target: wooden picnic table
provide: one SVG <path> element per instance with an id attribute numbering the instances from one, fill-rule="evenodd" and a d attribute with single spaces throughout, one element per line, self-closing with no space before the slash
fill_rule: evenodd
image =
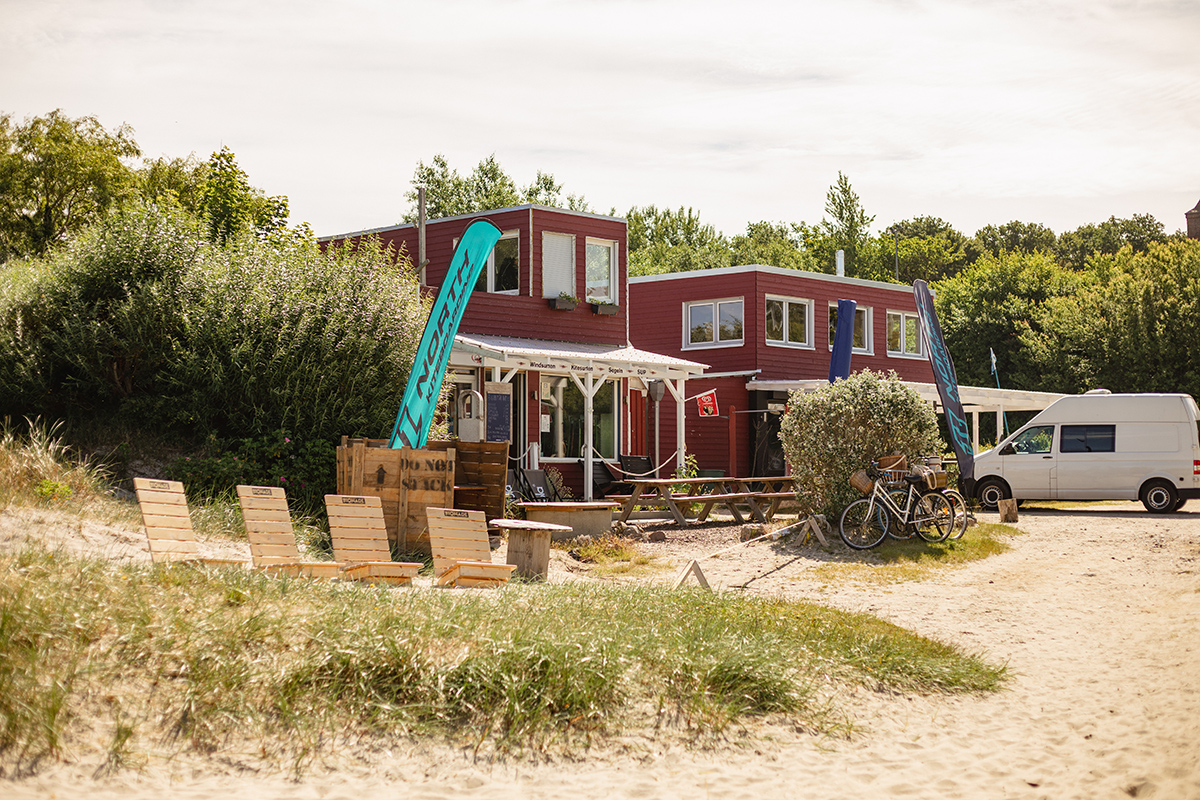
<path id="1" fill-rule="evenodd" d="M 704 523 L 715 506 L 725 506 L 738 524 L 746 521 L 738 505 L 747 505 L 751 517 L 762 524 L 773 518 L 783 501 L 795 495 L 794 480 L 790 476 L 746 477 L 710 477 L 683 479 L 627 479 L 633 491 L 624 501 L 619 520 L 625 523 L 637 505 L 662 507 L 669 511 L 678 525 L 685 525 L 689 520 L 679 504 L 702 504 L 695 521 Z M 762 490 L 751 490 L 751 483 L 762 484 Z"/>

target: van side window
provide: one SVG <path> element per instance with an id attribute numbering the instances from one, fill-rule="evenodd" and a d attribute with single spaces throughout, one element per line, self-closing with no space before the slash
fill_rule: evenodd
<path id="1" fill-rule="evenodd" d="M 1061 430 L 1060 447 L 1060 453 L 1097 452 L 1115 452 L 1115 425 L 1063 425 Z"/>
<path id="2" fill-rule="evenodd" d="M 1025 430 L 1016 436 L 1012 441 L 1012 445 L 1016 453 L 1047 453 L 1051 451 L 1053 432 L 1053 426 L 1037 426 Z"/>

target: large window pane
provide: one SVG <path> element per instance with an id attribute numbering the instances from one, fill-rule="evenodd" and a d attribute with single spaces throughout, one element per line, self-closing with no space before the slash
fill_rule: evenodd
<path id="1" fill-rule="evenodd" d="M 919 323 L 918 318 L 914 315 L 905 315 L 905 353 L 916 355 L 920 353 L 920 346 Z"/>
<path id="2" fill-rule="evenodd" d="M 720 316 L 720 341 L 724 342 L 739 341 L 743 338 L 743 306 L 742 301 L 719 302 Z"/>
<path id="3" fill-rule="evenodd" d="M 704 303 L 689 306 L 689 343 L 696 344 L 713 342 L 714 324 L 714 309 L 712 304 Z"/>
<path id="4" fill-rule="evenodd" d="M 794 344 L 808 344 L 807 303 L 788 303 L 788 341 Z"/>
<path id="5" fill-rule="evenodd" d="M 890 313 L 887 316 L 887 348 L 889 352 L 901 352 L 903 344 L 903 334 L 902 315 Z"/>
<path id="6" fill-rule="evenodd" d="M 519 290 L 519 237 L 501 239 L 495 247 L 492 256 L 494 267 L 494 291 L 499 292 Z"/>
<path id="7" fill-rule="evenodd" d="M 551 390 L 541 398 L 541 414 L 545 420 L 540 438 L 543 457 L 550 458 L 556 457 L 578 459 L 584 455 L 585 438 L 584 433 L 584 397 L 571 379 L 550 375 L 547 383 Z M 593 445 L 601 458 L 614 459 L 617 455 L 617 421 L 615 382 L 606 381 L 593 398 Z"/>
<path id="8" fill-rule="evenodd" d="M 765 334 L 767 340 L 774 341 L 784 341 L 784 316 L 785 302 L 778 300 L 766 299 Z"/>
<path id="9" fill-rule="evenodd" d="M 615 297 L 612 288 L 613 266 L 612 262 L 614 249 L 612 243 L 598 243 L 588 242 L 586 246 L 586 298 L 608 301 L 612 301 Z"/>

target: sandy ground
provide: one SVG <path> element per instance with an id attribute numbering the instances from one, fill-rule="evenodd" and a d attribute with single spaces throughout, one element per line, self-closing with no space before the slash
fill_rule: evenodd
<path id="1" fill-rule="evenodd" d="M 0 784 L 4 797 L 109 797 L 246 798 L 471 797 L 528 798 L 774 798 L 1200 798 L 1200 509 L 1156 517 L 1135 504 L 1105 504 L 1066 510 L 1022 510 L 1012 551 L 917 582 L 872 586 L 822 581 L 812 570 L 826 562 L 852 558 L 839 544 L 830 552 L 790 542 L 759 542 L 702 564 L 707 580 L 718 590 L 800 598 L 872 613 L 916 631 L 1008 663 L 1012 676 L 1005 691 L 982 697 L 907 697 L 860 691 L 850 700 L 856 731 L 850 738 L 818 738 L 780 728 L 758 730 L 718 750 L 699 750 L 648 740 L 546 763 L 475 761 L 460 752 L 426 748 L 377 754 L 369 763 L 343 762 L 334 770 L 318 769 L 301 780 L 238 768 L 236 759 L 204 760 L 181 757 L 97 782 L 90 778 L 94 763 L 61 764 L 25 781 Z M 116 527 L 70 523 L 41 512 L 0 512 L 0 547 L 32 535 L 71 549 L 139 560 L 145 558 L 144 538 Z M 668 529 L 669 542 L 645 547 L 679 565 L 735 542 L 735 528 Z M 594 579 L 557 550 L 550 569 L 553 580 Z M 239 544 L 204 545 L 213 555 L 237 554 Z M 674 575 L 662 572 L 650 580 L 669 581 Z"/>

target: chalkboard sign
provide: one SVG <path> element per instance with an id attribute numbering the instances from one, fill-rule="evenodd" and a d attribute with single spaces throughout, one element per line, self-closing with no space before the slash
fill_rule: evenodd
<path id="1" fill-rule="evenodd" d="M 486 440 L 490 442 L 511 442 L 512 399 L 511 392 L 512 387 L 508 384 L 493 384 L 486 387 Z"/>

